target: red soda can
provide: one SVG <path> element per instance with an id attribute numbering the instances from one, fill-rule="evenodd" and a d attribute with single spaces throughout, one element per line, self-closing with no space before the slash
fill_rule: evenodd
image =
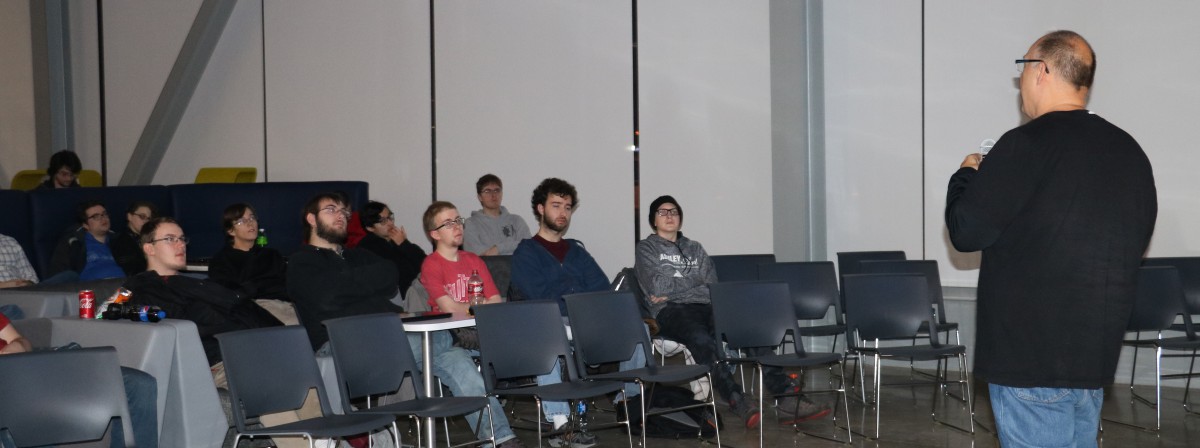
<path id="1" fill-rule="evenodd" d="M 95 295 L 93 290 L 81 290 L 79 293 L 79 317 L 82 319 L 95 319 Z"/>

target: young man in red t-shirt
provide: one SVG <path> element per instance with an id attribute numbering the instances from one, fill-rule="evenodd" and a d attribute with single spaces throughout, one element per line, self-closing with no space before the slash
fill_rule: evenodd
<path id="1" fill-rule="evenodd" d="M 435 247 L 434 251 L 426 257 L 421 267 L 421 283 L 428 293 L 430 306 L 433 311 L 460 313 L 467 313 L 471 305 L 467 297 L 467 284 L 473 272 L 477 271 L 484 283 L 484 294 L 487 304 L 498 303 L 502 300 L 486 265 L 478 255 L 458 249 L 462 245 L 465 220 L 461 217 L 453 204 L 445 201 L 438 201 L 429 206 L 423 215 L 423 225 L 428 237 Z"/>

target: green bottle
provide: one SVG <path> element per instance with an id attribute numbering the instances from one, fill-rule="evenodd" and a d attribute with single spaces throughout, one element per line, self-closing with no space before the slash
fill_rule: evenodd
<path id="1" fill-rule="evenodd" d="M 260 247 L 264 247 L 268 244 L 268 240 L 265 234 L 265 229 L 258 229 L 258 235 L 255 241 L 255 244 Z"/>

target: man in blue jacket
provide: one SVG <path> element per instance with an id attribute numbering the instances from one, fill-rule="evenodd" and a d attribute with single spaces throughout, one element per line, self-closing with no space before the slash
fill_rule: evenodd
<path id="1" fill-rule="evenodd" d="M 563 316 L 567 315 L 564 295 L 607 290 L 609 286 L 608 278 L 580 241 L 565 238 L 574 209 L 578 204 L 576 188 L 568 182 L 555 178 L 547 178 L 532 192 L 531 205 L 539 226 L 537 234 L 520 242 L 513 253 L 511 281 L 514 289 L 511 299 L 556 301 Z M 566 423 L 569 410 L 566 402 L 544 402 L 546 417 L 555 424 L 556 429 Z M 594 435 L 582 431 L 567 435 L 565 441 L 575 448 L 594 445 L 597 441 Z M 639 352 L 634 358 L 621 364 L 620 369 L 624 370 L 646 365 L 644 355 Z M 557 369 L 538 378 L 539 384 L 552 384 L 560 381 L 561 375 Z M 638 393 L 638 387 L 632 383 L 626 385 L 625 397 L 635 397 Z M 564 441 L 552 440 L 551 445 L 558 446 Z"/>

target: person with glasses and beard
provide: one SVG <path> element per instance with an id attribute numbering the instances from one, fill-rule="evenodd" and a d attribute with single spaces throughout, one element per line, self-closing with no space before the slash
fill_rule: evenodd
<path id="1" fill-rule="evenodd" d="M 761 413 L 755 399 L 745 398 L 743 388 L 735 382 L 728 368 L 715 368 L 720 343 L 715 336 L 709 285 L 718 281 L 713 262 L 701 244 L 684 236 L 681 231 L 683 211 L 673 196 L 663 195 L 654 200 L 649 207 L 649 223 L 654 233 L 638 243 L 636 250 L 635 270 L 640 286 L 646 294 L 650 309 L 659 326 L 659 336 L 687 345 L 696 362 L 710 367 L 715 388 L 728 403 L 735 414 L 743 419 L 747 428 L 756 428 L 760 423 Z M 777 409 L 781 423 L 786 424 L 823 417 L 831 411 L 827 406 L 815 404 L 802 395 L 789 395 L 778 400 Z M 762 374 L 768 390 L 772 395 L 795 394 L 800 391 L 800 384 L 786 376 L 782 369 L 766 368 Z M 746 351 L 752 355 L 770 353 L 770 347 Z"/>

